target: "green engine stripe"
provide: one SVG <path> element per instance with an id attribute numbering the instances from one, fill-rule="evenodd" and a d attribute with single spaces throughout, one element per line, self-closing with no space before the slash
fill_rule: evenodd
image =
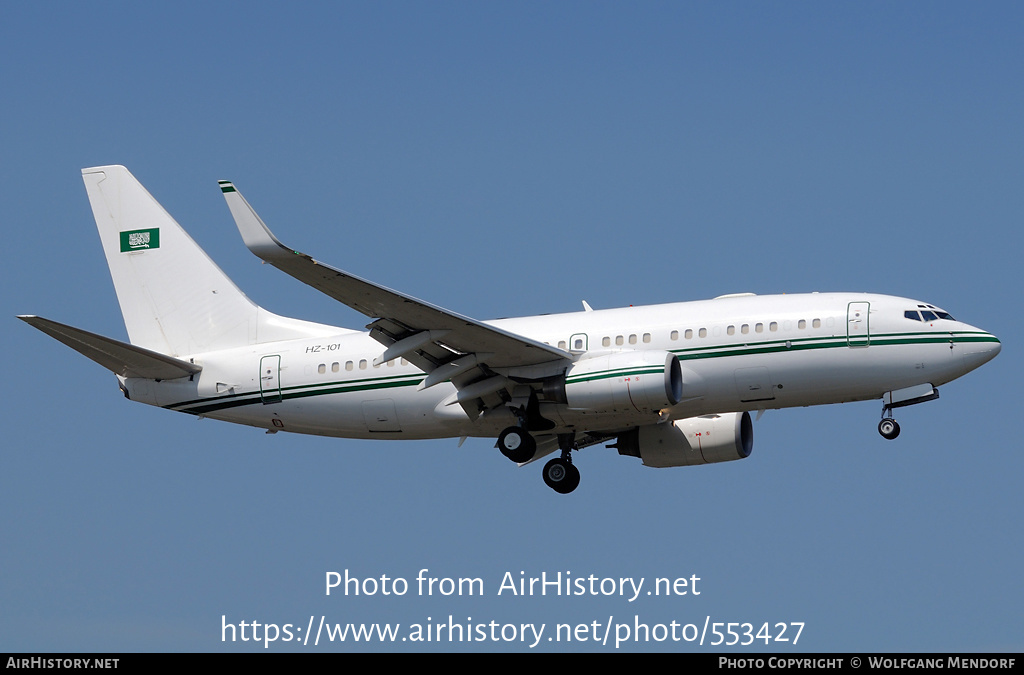
<path id="1" fill-rule="evenodd" d="M 620 369 L 584 374 L 566 379 L 566 385 L 590 381 L 644 374 L 661 374 L 665 371 L 664 367 L 648 367 L 646 368 Z"/>

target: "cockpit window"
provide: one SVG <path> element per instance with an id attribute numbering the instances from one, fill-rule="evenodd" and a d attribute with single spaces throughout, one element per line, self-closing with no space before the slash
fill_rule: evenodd
<path id="1" fill-rule="evenodd" d="M 956 321 L 950 314 L 931 305 L 919 305 L 920 311 L 914 310 L 909 310 L 904 312 L 905 318 L 917 321 L 932 322 L 941 319 L 943 320 Z"/>

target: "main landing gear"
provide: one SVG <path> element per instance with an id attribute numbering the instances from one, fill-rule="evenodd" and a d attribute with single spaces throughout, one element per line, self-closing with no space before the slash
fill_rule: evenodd
<path id="1" fill-rule="evenodd" d="M 571 452 L 575 447 L 575 434 L 559 434 L 558 439 L 561 452 L 561 456 L 546 463 L 543 470 L 543 479 L 546 485 L 561 494 L 569 494 L 578 487 L 580 480 L 579 470 L 572 463 Z"/>
<path id="2" fill-rule="evenodd" d="M 576 449 L 575 434 L 558 434 L 561 456 L 546 463 L 543 469 L 542 476 L 545 484 L 560 494 L 568 494 L 575 490 L 580 482 L 580 473 L 572 463 L 571 450 Z M 536 451 L 536 441 L 528 431 L 521 427 L 507 427 L 498 437 L 497 446 L 503 455 L 517 464 L 524 463 L 532 459 Z"/>
<path id="3" fill-rule="evenodd" d="M 517 426 L 504 429 L 498 437 L 497 446 L 505 457 L 518 464 L 524 463 L 533 458 L 536 450 L 536 442 L 530 433 L 523 428 Z"/>

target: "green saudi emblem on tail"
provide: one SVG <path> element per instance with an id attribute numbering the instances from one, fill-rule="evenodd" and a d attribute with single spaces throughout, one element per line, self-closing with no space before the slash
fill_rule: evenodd
<path id="1" fill-rule="evenodd" d="M 120 232 L 120 252 L 126 252 L 159 248 L 159 228 L 146 229 Z"/>

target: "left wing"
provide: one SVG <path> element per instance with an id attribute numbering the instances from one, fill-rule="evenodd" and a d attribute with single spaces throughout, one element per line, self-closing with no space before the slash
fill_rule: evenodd
<path id="1" fill-rule="evenodd" d="M 377 364 L 399 357 L 405 358 L 428 374 L 421 387 L 428 387 L 451 380 L 461 392 L 458 401 L 470 412 L 467 399 L 482 399 L 506 387 L 504 378 L 496 379 L 493 369 L 519 367 L 559 361 L 571 362 L 572 357 L 568 352 L 529 338 L 511 333 L 333 268 L 286 246 L 278 240 L 233 185 L 227 181 L 219 181 L 220 186 L 232 215 L 247 247 L 259 258 L 374 320 L 367 326 L 371 336 L 387 348 L 376 360 Z"/>

